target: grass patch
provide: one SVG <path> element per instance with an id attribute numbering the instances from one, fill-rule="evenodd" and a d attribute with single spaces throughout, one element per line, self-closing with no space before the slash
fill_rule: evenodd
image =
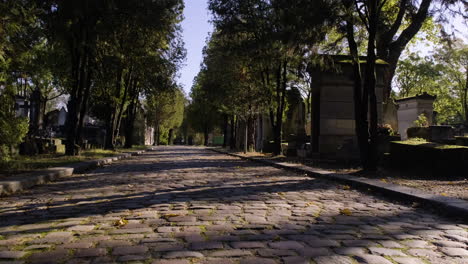
<path id="1" fill-rule="evenodd" d="M 114 151 L 101 149 L 96 149 L 84 151 L 78 156 L 67 156 L 63 154 L 45 154 L 33 156 L 26 156 L 20 155 L 5 161 L 0 161 L 0 174 L 5 174 L 7 175 L 23 173 L 47 168 L 64 166 L 79 162 L 98 159 L 113 156 L 122 152 L 147 149 L 145 146 L 136 146 L 130 149 L 120 148 Z"/>
<path id="2" fill-rule="evenodd" d="M 468 147 L 464 146 L 454 145 L 438 144 L 438 143 L 429 142 L 421 140 L 408 140 L 406 141 L 395 141 L 395 143 L 402 144 L 417 146 L 429 148 L 438 149 L 468 149 Z"/>

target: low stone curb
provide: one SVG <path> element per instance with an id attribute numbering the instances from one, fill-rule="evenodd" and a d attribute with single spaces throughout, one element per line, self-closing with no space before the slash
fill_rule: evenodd
<path id="1" fill-rule="evenodd" d="M 153 150 L 153 148 L 149 148 L 146 150 L 134 151 L 130 152 L 126 152 L 113 156 L 100 159 L 80 162 L 61 167 L 55 167 L 33 172 L 10 177 L 0 182 L 0 197 L 14 194 L 33 187 L 34 186 L 43 184 L 54 181 L 61 177 L 71 176 L 73 174 L 81 173 L 104 165 L 113 163 L 115 161 L 139 155 L 147 151 Z"/>
<path id="2" fill-rule="evenodd" d="M 416 202 L 424 206 L 437 207 L 439 213 L 445 215 L 464 219 L 468 219 L 468 202 L 464 200 L 455 198 L 428 193 L 418 189 L 403 186 L 389 183 L 376 179 L 372 179 L 344 174 L 337 174 L 333 172 L 309 167 L 301 164 L 282 162 L 277 162 L 265 159 L 250 157 L 228 152 L 220 149 L 211 148 L 212 151 L 256 162 L 283 169 L 291 170 L 302 174 L 306 174 L 315 177 L 342 183 L 348 184 L 354 187 L 359 188 L 370 189 L 378 191 L 384 195 L 406 201 Z"/>

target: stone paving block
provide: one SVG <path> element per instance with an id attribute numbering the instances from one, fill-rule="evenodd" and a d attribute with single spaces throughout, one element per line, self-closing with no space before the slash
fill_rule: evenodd
<path id="1" fill-rule="evenodd" d="M 257 251 L 260 256 L 265 257 L 279 257 L 290 256 L 294 256 L 298 254 L 295 251 L 291 250 L 270 249 L 269 249 L 260 249 Z"/>
<path id="2" fill-rule="evenodd" d="M 408 256 L 405 254 L 400 250 L 386 248 L 370 247 L 369 248 L 370 252 L 373 254 L 385 256 Z"/>
<path id="3" fill-rule="evenodd" d="M 144 261 L 151 258 L 149 257 L 151 256 L 143 255 L 124 255 L 126 256 L 121 256 L 117 258 L 118 262 L 131 262 L 140 261 Z"/>
<path id="4" fill-rule="evenodd" d="M 441 251 L 445 254 L 452 257 L 468 257 L 468 250 L 461 248 L 456 248 L 444 247 L 446 248 L 441 248 Z"/>
<path id="5" fill-rule="evenodd" d="M 74 226 L 67 228 L 68 231 L 83 232 L 89 232 L 93 230 L 94 230 L 95 226 L 93 225 L 78 225 Z"/>
<path id="6" fill-rule="evenodd" d="M 75 257 L 81 258 L 90 257 L 95 257 L 104 256 L 107 254 L 107 250 L 103 248 L 88 248 L 86 249 L 77 249 L 75 252 Z"/>
<path id="7" fill-rule="evenodd" d="M 245 258 L 241 259 L 239 263 L 242 264 L 276 264 L 279 262 L 277 262 L 273 259 L 264 258 L 256 257 L 247 257 L 249 258 Z"/>
<path id="8" fill-rule="evenodd" d="M 284 264 L 309 264 L 311 259 L 303 257 L 299 256 L 289 256 L 291 257 L 286 257 L 282 258 Z"/>
<path id="9" fill-rule="evenodd" d="M 367 254 L 367 250 L 365 248 L 359 247 L 339 247 L 334 249 L 334 250 L 337 254 L 344 255 L 350 255 L 348 256 L 357 255 L 362 255 Z"/>
<path id="10" fill-rule="evenodd" d="M 28 257 L 28 262 L 33 263 L 57 263 L 61 262 L 69 256 L 69 251 L 64 249 L 59 249 L 55 250 L 46 252 L 42 252 L 34 253 Z"/>
<path id="11" fill-rule="evenodd" d="M 418 258 L 410 257 L 392 257 L 392 259 L 396 262 L 400 264 L 426 264 L 428 263 Z"/>
<path id="12" fill-rule="evenodd" d="M 113 255 L 132 255 L 143 254 L 147 252 L 148 251 L 148 247 L 144 246 L 124 246 L 122 247 L 117 247 L 113 249 L 112 254 Z"/>
<path id="13" fill-rule="evenodd" d="M 266 243 L 257 241 L 242 241 L 240 242 L 234 242 L 230 243 L 233 248 L 240 249 L 247 249 L 260 248 L 264 248 L 266 247 Z"/>
<path id="14" fill-rule="evenodd" d="M 304 248 L 304 245 L 296 241 L 280 241 L 278 242 L 273 242 L 268 244 L 271 248 L 285 250 L 299 250 Z"/>
<path id="15" fill-rule="evenodd" d="M 150 263 L 155 264 L 188 264 L 192 263 L 188 260 L 176 259 L 172 260 L 156 260 Z"/>
<path id="16" fill-rule="evenodd" d="M 401 241 L 400 243 L 408 247 L 413 248 L 435 248 L 431 243 L 430 245 L 427 241 L 421 240 L 409 240 L 405 241 Z"/>
<path id="17" fill-rule="evenodd" d="M 445 241 L 440 240 L 432 242 L 435 245 L 441 247 L 461 248 L 467 248 L 468 246 L 466 243 L 457 242 L 453 241 Z"/>
<path id="18" fill-rule="evenodd" d="M 311 247 L 336 247 L 340 246 L 340 243 L 338 241 L 326 239 L 320 240 L 312 239 L 314 240 L 306 240 L 306 243 Z"/>
<path id="19" fill-rule="evenodd" d="M 383 247 L 388 248 L 404 248 L 406 247 L 401 244 L 395 241 L 389 240 L 380 240 L 377 242 L 383 246 Z"/>
<path id="20" fill-rule="evenodd" d="M 107 240 L 99 242 L 98 246 L 101 247 L 119 247 L 126 246 L 130 246 L 133 244 L 129 241 L 119 240 Z"/>
<path id="21" fill-rule="evenodd" d="M 299 254 L 302 256 L 312 257 L 321 256 L 329 256 L 335 254 L 328 248 L 317 248 L 307 247 L 299 250 Z"/>
<path id="22" fill-rule="evenodd" d="M 252 252 L 245 250 L 235 249 L 231 249 L 233 250 L 221 250 L 208 253 L 208 256 L 213 257 L 236 257 L 251 256 L 252 254 Z"/>
<path id="23" fill-rule="evenodd" d="M 62 246 L 61 247 L 68 249 L 78 249 L 89 248 L 93 246 L 93 243 L 89 242 L 78 242 L 76 243 L 69 243 L 65 244 Z"/>
<path id="24" fill-rule="evenodd" d="M 199 261 L 197 264 L 237 264 L 240 262 L 236 259 L 228 258 L 206 258 L 204 259 Z"/>
<path id="25" fill-rule="evenodd" d="M 421 257 L 440 257 L 441 255 L 440 253 L 433 251 L 435 250 L 423 249 L 411 249 L 406 251 L 411 255 Z"/>
<path id="26" fill-rule="evenodd" d="M 185 247 L 183 244 L 175 242 L 159 242 L 157 243 L 146 243 L 145 245 L 149 247 L 151 250 L 152 251 L 160 252 L 173 251 L 180 251 L 184 249 Z"/>
<path id="27" fill-rule="evenodd" d="M 207 241 L 205 242 L 201 242 L 191 243 L 190 248 L 196 251 L 201 250 L 205 250 L 220 249 L 224 248 L 223 244 L 220 242 Z"/>
<path id="28" fill-rule="evenodd" d="M 194 251 L 174 251 L 163 254 L 163 257 L 168 259 L 179 258 L 203 258 L 204 256 L 202 253 Z"/>
<path id="29" fill-rule="evenodd" d="M 153 229 L 149 228 L 133 228 L 131 229 L 121 229 L 113 230 L 109 233 L 112 234 L 129 234 L 146 233 L 152 233 L 153 231 Z"/>
<path id="30" fill-rule="evenodd" d="M 18 259 L 24 257 L 27 253 L 28 252 L 20 251 L 0 251 L 0 259 Z"/>
<path id="31" fill-rule="evenodd" d="M 353 257 L 355 258 L 357 262 L 365 264 L 393 264 L 390 261 L 380 256 L 372 255 L 361 255 Z"/>
<path id="32" fill-rule="evenodd" d="M 320 256 L 318 257 L 314 257 L 313 260 L 314 260 L 316 264 L 353 264 L 353 260 L 349 257 L 343 256 Z"/>

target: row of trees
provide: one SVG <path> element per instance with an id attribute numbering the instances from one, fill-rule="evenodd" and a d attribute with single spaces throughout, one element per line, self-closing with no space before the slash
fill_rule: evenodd
<path id="1" fill-rule="evenodd" d="M 66 125 L 66 154 L 75 155 L 79 153 L 85 116 L 90 114 L 105 122 L 106 130 L 105 148 L 114 149 L 118 135 L 124 135 L 126 148 L 133 144 L 132 136 L 137 110 L 144 105 L 149 105 L 160 96 L 165 96 L 169 93 L 180 95 L 180 89 L 175 81 L 176 74 L 185 56 L 180 26 L 184 4 L 182 0 L 153 1 L 149 0 L 122 1 L 100 0 L 5 0 L 0 2 L 1 21 L 0 34 L 0 76 L 1 96 L 6 97 L 12 94 L 27 95 L 34 91 L 40 95 L 44 115 L 46 102 L 62 94 L 67 96 L 68 115 Z M 12 109 L 2 110 L 2 127 L 5 122 L 14 126 L 11 117 Z M 39 130 L 42 125 L 39 118 L 37 124 L 30 125 L 29 134 L 34 136 L 34 127 Z M 148 121 L 154 121 L 155 117 L 148 116 Z M 119 131 L 122 126 L 126 131 Z M 145 99 L 149 103 L 142 103 Z"/>
<path id="2" fill-rule="evenodd" d="M 202 68 L 194 83 L 191 96 L 193 100 L 191 107 L 194 112 L 202 113 L 204 125 L 198 131 L 207 133 L 216 123 L 226 128 L 228 123 L 235 124 L 239 119 L 247 125 L 247 146 L 251 149 L 255 141 L 255 128 L 253 120 L 260 114 L 268 114 L 274 134 L 274 154 L 281 154 L 281 146 L 284 115 L 287 108 L 287 93 L 288 87 L 296 86 L 302 90 L 307 102 L 308 113 L 315 114 L 312 106 L 314 98 L 311 87 L 314 65 L 323 65 L 323 58 L 316 55 L 321 52 L 349 55 L 353 68 L 355 84 L 354 91 L 356 130 L 362 165 L 367 169 L 374 169 L 377 164 L 377 141 L 378 125 L 376 88 L 376 58 L 382 59 L 388 63 L 384 76 L 386 101 L 390 99 L 392 81 L 401 55 L 410 42 L 422 28 L 430 26 L 431 18 L 430 7 L 436 5 L 434 0 L 411 1 L 407 0 L 339 0 L 333 1 L 311 0 L 209 0 L 209 7 L 212 12 L 215 29 L 207 44 Z M 360 59 L 363 54 L 367 57 L 364 62 Z M 233 128 L 233 133 L 240 132 Z"/>

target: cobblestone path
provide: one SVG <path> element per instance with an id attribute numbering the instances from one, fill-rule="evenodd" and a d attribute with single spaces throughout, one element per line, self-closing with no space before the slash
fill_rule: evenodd
<path id="1" fill-rule="evenodd" d="M 0 263 L 152 263 L 157 264 L 234 263 L 253 264 L 288 263 L 292 264 L 383 263 L 420 264 L 468 263 L 468 225 L 404 205 L 390 202 L 378 197 L 352 190 L 348 187 L 249 162 L 195 147 L 167 147 L 101 168 L 84 175 L 76 175 L 48 185 L 37 187 L 26 193 L 0 199 Z"/>

